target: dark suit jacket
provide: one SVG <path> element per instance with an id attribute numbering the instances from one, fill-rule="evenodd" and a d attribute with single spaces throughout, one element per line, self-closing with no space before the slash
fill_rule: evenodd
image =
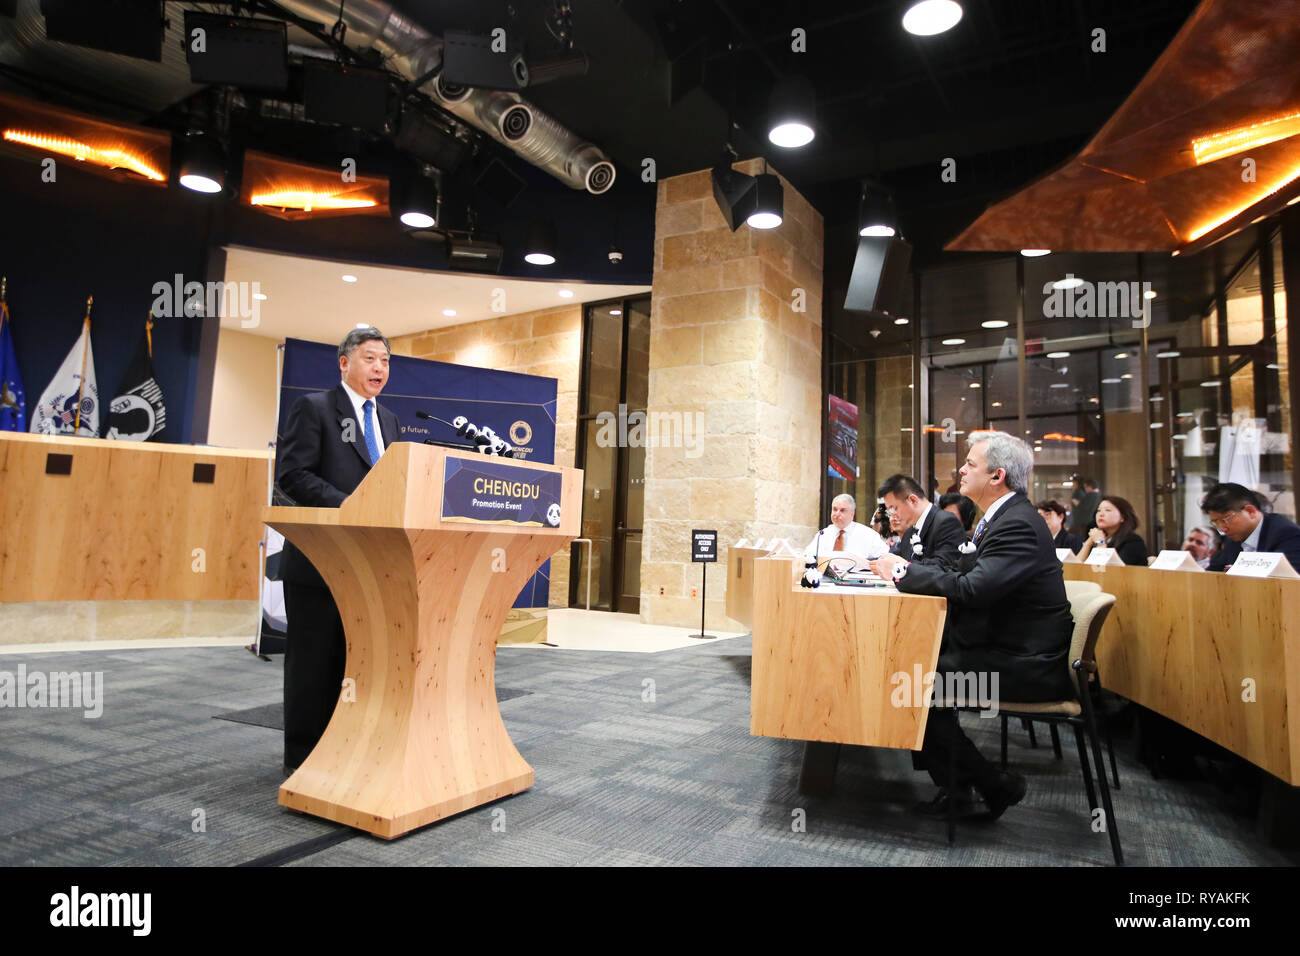
<path id="1" fill-rule="evenodd" d="M 958 548 L 967 540 L 960 519 L 948 512 L 932 506 L 920 533 L 922 549 L 920 556 L 915 556 L 911 542 L 915 529 L 915 525 L 903 531 L 895 552 L 908 561 L 918 561 L 950 568 L 956 567 L 960 555 Z"/>
<path id="2" fill-rule="evenodd" d="M 1082 537 L 1077 534 L 1071 532 L 1062 527 L 1053 540 L 1053 548 L 1068 548 L 1076 554 L 1082 549 L 1084 543 Z"/>
<path id="3" fill-rule="evenodd" d="M 1062 572 L 1047 526 L 1026 496 L 1018 493 L 999 508 L 978 539 L 974 553 L 961 555 L 957 567 L 952 570 L 929 564 L 912 564 L 898 584 L 900 592 L 943 596 L 948 599 L 945 650 L 940 656 L 939 671 L 999 672 L 998 694 L 1002 700 L 1026 702 L 1073 698 L 1074 693 L 1066 665 L 1073 623 Z"/>
<path id="4" fill-rule="evenodd" d="M 277 452 L 277 485 L 296 505 L 312 507 L 339 507 L 356 488 L 369 471 L 370 465 L 361 423 L 355 421 L 356 413 L 346 392 L 340 385 L 330 390 L 306 395 L 298 399 L 291 408 Z M 289 583 L 325 588 L 325 583 L 317 571 L 299 550 L 286 540 L 280 563 L 280 579 Z M 385 448 L 401 438 L 399 424 L 395 414 L 376 403 L 376 412 Z M 356 441 L 343 441 L 346 421 L 352 421 L 351 431 Z"/>
<path id="5" fill-rule="evenodd" d="M 1129 533 L 1119 543 L 1116 547 L 1117 554 L 1125 564 L 1144 567 L 1148 566 L 1148 555 L 1147 548 L 1143 539 L 1135 533 Z"/>
<path id="6" fill-rule="evenodd" d="M 1300 526 L 1281 515 L 1270 513 L 1263 516 L 1258 550 L 1262 552 L 1282 552 L 1295 569 L 1300 570 Z M 1241 544 L 1225 537 L 1223 546 L 1212 555 L 1208 571 L 1223 571 L 1234 562 L 1241 551 Z"/>

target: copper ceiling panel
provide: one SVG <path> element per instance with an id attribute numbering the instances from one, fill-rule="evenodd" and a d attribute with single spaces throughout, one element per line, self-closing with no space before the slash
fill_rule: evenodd
<path id="1" fill-rule="evenodd" d="M 1269 4 L 1204 0 L 1124 104 L 1077 156 L 1031 185 L 989 209 L 946 247 L 951 250 L 1009 251 L 1023 248 L 1107 252 L 1192 250 L 1230 234 L 1262 214 L 1271 214 L 1300 192 L 1300 134 L 1197 166 L 1192 149 L 1193 139 L 1300 111 L 1300 0 L 1275 0 Z M 1255 181 L 1242 181 L 1242 158 L 1255 160 Z"/>

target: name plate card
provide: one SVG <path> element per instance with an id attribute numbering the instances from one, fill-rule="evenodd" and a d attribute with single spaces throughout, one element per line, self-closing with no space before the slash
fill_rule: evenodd
<path id="1" fill-rule="evenodd" d="M 1250 552 L 1242 552 L 1234 561 L 1226 573 L 1232 575 L 1259 578 L 1298 579 L 1300 576 L 1282 553 Z"/>
<path id="2" fill-rule="evenodd" d="M 1205 571 L 1196 562 L 1195 558 L 1189 552 L 1180 550 L 1162 550 L 1149 567 L 1154 570 L 1179 571 Z"/>
<path id="3" fill-rule="evenodd" d="M 1077 554 L 1069 548 L 1057 548 L 1056 553 L 1058 559 L 1062 564 L 1067 563 L 1079 563 L 1079 559 Z"/>
<path id="4" fill-rule="evenodd" d="M 562 473 L 506 464 L 488 459 L 466 459 L 449 457 L 445 460 L 443 501 L 441 516 L 444 521 L 558 528 L 561 518 Z"/>
<path id="5" fill-rule="evenodd" d="M 1124 562 L 1119 557 L 1114 548 L 1094 547 L 1088 557 L 1086 564 L 1092 567 L 1123 566 Z"/>

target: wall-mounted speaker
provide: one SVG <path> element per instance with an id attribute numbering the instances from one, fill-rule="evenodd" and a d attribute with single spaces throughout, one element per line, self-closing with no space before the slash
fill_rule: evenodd
<path id="1" fill-rule="evenodd" d="M 869 236 L 860 238 L 844 306 L 845 311 L 897 313 L 909 305 L 908 269 L 912 248 L 907 242 L 896 237 L 877 237 Z"/>

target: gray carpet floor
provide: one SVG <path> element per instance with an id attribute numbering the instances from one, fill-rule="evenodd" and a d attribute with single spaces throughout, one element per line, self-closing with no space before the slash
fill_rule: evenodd
<path id="1" fill-rule="evenodd" d="M 1111 865 L 1107 838 L 1090 830 L 1076 756 L 1055 761 L 1042 733 L 1037 751 L 1018 728 L 1012 732 L 1011 761 L 1030 780 L 1027 798 L 995 824 L 961 826 L 956 847 L 948 847 L 942 823 L 916 817 L 908 808 L 933 792 L 927 777 L 912 770 L 908 753 L 846 747 L 834 796 L 814 800 L 796 791 L 802 744 L 749 736 L 749 658 L 748 638 L 654 654 L 579 652 L 504 647 L 498 653 L 497 684 L 522 693 L 500 704 L 507 729 L 537 774 L 534 788 L 389 842 L 281 808 L 275 801 L 281 773 L 281 734 L 272 728 L 215 717 L 276 704 L 281 695 L 281 657 L 267 664 L 240 648 L 155 649 L 0 657 L 0 669 L 104 671 L 104 711 L 97 720 L 66 709 L 0 709 L 0 865 L 235 865 L 279 853 L 277 861 L 296 866 L 399 865 Z M 1122 752 L 1116 812 L 1127 863 L 1138 865 L 1296 865 L 1300 857 L 1256 840 L 1252 818 L 1210 783 L 1158 780 Z M 967 714 L 962 721 L 987 756 L 996 756 L 998 723 Z"/>

